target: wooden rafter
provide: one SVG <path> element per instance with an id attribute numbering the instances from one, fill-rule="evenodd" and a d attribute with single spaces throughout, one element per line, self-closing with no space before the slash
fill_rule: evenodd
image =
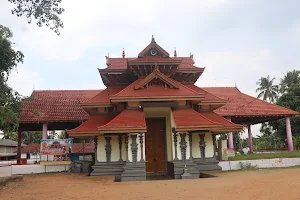
<path id="1" fill-rule="evenodd" d="M 156 68 L 151 74 L 146 77 L 141 81 L 137 84 L 135 85 L 135 89 L 140 89 L 147 85 L 149 83 L 154 79 L 158 78 L 159 79 L 166 84 L 171 88 L 175 88 L 178 89 L 178 85 L 170 78 L 166 76 L 157 69 L 159 68 Z"/>

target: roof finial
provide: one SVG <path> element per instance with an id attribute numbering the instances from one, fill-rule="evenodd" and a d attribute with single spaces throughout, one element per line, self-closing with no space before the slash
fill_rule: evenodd
<path id="1" fill-rule="evenodd" d="M 155 42 L 155 39 L 153 34 L 152 37 L 152 42 Z"/>
<path id="2" fill-rule="evenodd" d="M 157 62 L 155 62 L 154 71 L 159 71 L 158 64 L 157 66 Z"/>
<path id="3" fill-rule="evenodd" d="M 123 47 L 122 56 L 124 59 L 125 57 L 125 51 Z"/>
<path id="4" fill-rule="evenodd" d="M 174 57 L 177 57 L 177 53 L 176 48 L 175 46 L 174 53 Z"/>

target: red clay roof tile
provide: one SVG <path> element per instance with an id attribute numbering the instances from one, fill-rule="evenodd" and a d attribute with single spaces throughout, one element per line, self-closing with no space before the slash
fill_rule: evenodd
<path id="1" fill-rule="evenodd" d="M 140 89 L 135 89 L 135 85 L 140 83 L 143 79 L 139 79 L 134 82 L 116 94 L 111 96 L 112 97 L 151 97 L 168 96 L 172 97 L 172 96 L 176 97 L 193 96 L 199 96 L 200 99 L 204 93 L 197 93 L 197 92 L 182 84 L 176 81 L 173 81 L 178 85 L 178 89 L 175 89 L 165 88 L 161 86 L 156 86 L 154 85 L 148 88 Z"/>
<path id="2" fill-rule="evenodd" d="M 193 127 L 198 128 L 197 130 L 201 130 L 201 128 L 203 128 L 207 130 L 207 127 L 221 127 L 222 124 L 218 123 L 215 122 L 205 117 L 199 113 L 192 109 L 188 108 L 176 108 L 178 109 L 173 109 L 172 112 L 173 118 L 176 125 L 176 130 L 179 131 L 182 129 L 189 128 L 191 129 L 189 130 L 193 130 L 192 126 Z"/>
<path id="3" fill-rule="evenodd" d="M 124 131 L 127 132 L 134 132 L 137 130 L 141 130 L 141 132 L 146 132 L 146 127 L 145 116 L 143 110 L 137 109 L 126 109 L 105 125 L 97 127 L 99 131 L 103 133 L 108 133 Z"/>
<path id="4" fill-rule="evenodd" d="M 98 128 L 96 127 L 102 126 L 106 124 L 110 121 L 116 116 L 112 114 L 108 115 L 109 114 L 100 114 L 102 115 L 98 115 L 90 116 L 90 118 L 81 124 L 81 125 L 74 129 L 70 130 L 68 130 L 68 135 L 69 133 L 71 137 L 76 136 L 76 133 L 81 134 L 87 134 L 90 132 L 98 132 Z"/>
<path id="5" fill-rule="evenodd" d="M 32 92 L 31 99 L 22 102 L 22 112 L 19 118 L 20 122 L 40 122 L 63 121 L 78 121 L 88 119 L 89 115 L 80 107 L 80 102 L 85 101 L 98 94 L 102 90 L 36 90 Z"/>
<path id="6" fill-rule="evenodd" d="M 203 89 L 221 98 L 226 98 L 230 100 L 223 106 L 215 110 L 216 113 L 223 116 L 276 116 L 295 115 L 300 114 L 289 109 L 273 104 L 267 102 L 253 97 L 242 93 L 235 87 L 208 87 Z"/>
<path id="7" fill-rule="evenodd" d="M 105 104 L 110 103 L 110 96 L 115 94 L 119 92 L 127 86 L 123 85 L 112 85 L 114 86 L 109 86 L 98 94 L 85 102 L 83 102 L 81 103 L 85 105 L 90 104 Z"/>

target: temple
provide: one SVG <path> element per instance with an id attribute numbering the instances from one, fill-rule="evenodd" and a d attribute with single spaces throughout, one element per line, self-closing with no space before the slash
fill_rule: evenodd
<path id="1" fill-rule="evenodd" d="M 194 85 L 205 69 L 196 67 L 192 55 L 185 57 L 178 57 L 175 49 L 173 56 L 157 44 L 153 36 L 150 44 L 134 58 L 126 58 L 124 49 L 120 58 L 112 58 L 106 57 L 106 68 L 98 69 L 106 90 L 57 90 L 33 91 L 31 100 L 23 101 L 23 111 L 20 117 L 20 123 L 18 134 L 20 143 L 23 131 L 30 130 L 43 130 L 43 138 L 47 138 L 47 130 L 67 130 L 68 137 L 93 139 L 95 144 L 95 160 L 90 175 L 115 176 L 121 181 L 146 180 L 147 173 L 166 174 L 171 176 L 175 179 L 190 178 L 199 178 L 199 174 L 203 171 L 216 170 L 220 169 L 216 155 L 216 136 L 220 134 L 228 134 L 228 148 L 234 148 L 233 143 L 232 132 L 241 131 L 246 125 L 248 129 L 250 151 L 253 152 L 252 144 L 251 125 L 282 118 L 286 118 L 287 126 L 287 138 L 289 150 L 293 151 L 292 135 L 290 124 L 290 116 L 300 114 L 294 111 L 260 100 L 242 93 L 235 87 L 230 88 L 226 87 L 203 88 Z"/>

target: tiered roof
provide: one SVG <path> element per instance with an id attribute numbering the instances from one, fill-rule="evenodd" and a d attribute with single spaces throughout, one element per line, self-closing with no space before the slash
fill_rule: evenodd
<path id="1" fill-rule="evenodd" d="M 125 51 L 122 58 L 106 58 L 107 68 L 98 70 L 107 88 L 103 90 L 33 91 L 31 100 L 23 101 L 23 111 L 20 117 L 21 125 L 31 122 L 36 124 L 47 122 L 75 122 L 87 120 L 78 127 L 69 131 L 70 136 L 93 136 L 103 134 L 115 133 L 146 132 L 145 116 L 142 109 L 137 102 L 160 101 L 170 103 L 175 124 L 178 131 L 199 130 L 209 130 L 217 132 L 240 130 L 241 126 L 233 123 L 247 124 L 264 122 L 269 119 L 273 120 L 284 116 L 300 114 L 294 111 L 263 101 L 242 93 L 236 88 L 203 88 L 193 85 L 205 69 L 194 66 L 193 56 L 187 57 L 177 57 L 176 51 L 173 57 L 156 43 L 153 37 L 151 42 L 144 50 L 140 52 L 137 58 L 125 58 Z M 230 122 L 221 116 L 232 117 L 234 123 Z M 127 106 L 127 108 L 121 112 L 124 106 L 117 107 L 119 103 Z M 176 108 L 181 106 L 185 104 L 186 108 Z M 134 101 L 129 107 L 129 101 Z"/>

